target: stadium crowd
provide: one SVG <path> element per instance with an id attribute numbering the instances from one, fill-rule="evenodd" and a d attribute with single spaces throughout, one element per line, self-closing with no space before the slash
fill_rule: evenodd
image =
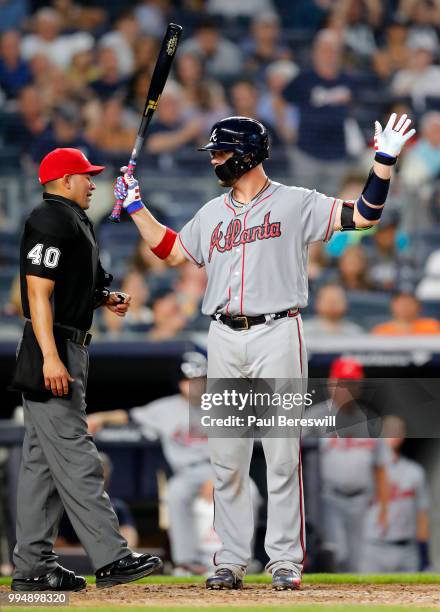
<path id="1" fill-rule="evenodd" d="M 234 113 L 261 119 L 269 128 L 273 153 L 267 167 L 274 178 L 348 199 L 357 196 L 370 162 L 374 120 L 386 117 L 391 110 L 409 111 L 419 131 L 400 162 L 383 222 L 373 231 L 337 234 L 328 245 L 313 245 L 310 254 L 311 305 L 307 311 L 309 333 L 374 333 L 389 334 L 438 333 L 440 328 L 435 319 L 440 292 L 439 259 L 440 83 L 438 62 L 440 5 L 430 0 L 296 0 L 263 0 L 236 3 L 211 0 L 145 0 L 128 9 L 122 1 L 83 3 L 70 0 L 10 0 L 0 3 L 0 182 L 2 189 L 0 302 L 2 310 L 0 330 L 5 335 L 19 328 L 19 301 L 14 280 L 17 252 L 16 244 L 23 217 L 39 197 L 35 169 L 42 157 L 54 147 L 79 146 L 90 158 L 109 167 L 94 197 L 92 216 L 100 225 L 101 249 L 127 290 L 133 294 L 135 305 L 123 325 L 109 316 L 96 321 L 96 332 L 118 337 L 137 332 L 153 339 L 165 339 L 184 331 L 207 327 L 198 311 L 205 283 L 204 272 L 186 265 L 178 275 L 164 270 L 159 260 L 145 250 L 128 227 L 108 227 L 106 220 L 114 177 L 129 155 L 165 25 L 173 19 L 185 27 L 174 70 L 151 126 L 138 173 L 146 200 L 166 223 L 178 230 L 216 188 L 205 160 L 196 151 L 217 119 Z M 369 317 L 358 306 L 374 300 L 376 306 Z"/>

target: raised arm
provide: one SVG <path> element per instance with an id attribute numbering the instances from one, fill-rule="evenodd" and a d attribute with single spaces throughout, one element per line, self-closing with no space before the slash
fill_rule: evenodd
<path id="1" fill-rule="evenodd" d="M 374 136 L 376 154 L 374 160 L 372 169 L 368 177 L 363 191 L 356 202 L 340 202 L 334 223 L 334 230 L 348 231 L 358 229 L 366 229 L 379 223 L 388 193 L 393 168 L 404 145 L 415 133 L 415 128 L 408 131 L 411 121 L 405 113 L 397 120 L 397 115 L 393 112 L 384 130 L 378 121 L 375 122 L 375 138 Z"/>
<path id="2" fill-rule="evenodd" d="M 177 240 L 177 234 L 159 222 L 144 205 L 141 199 L 138 181 L 128 174 L 124 174 L 124 177 L 119 177 L 115 187 L 115 196 L 124 200 L 123 207 L 131 217 L 138 228 L 141 235 L 148 246 L 155 254 L 166 262 L 168 266 L 174 267 L 183 264 L 186 260 Z"/>

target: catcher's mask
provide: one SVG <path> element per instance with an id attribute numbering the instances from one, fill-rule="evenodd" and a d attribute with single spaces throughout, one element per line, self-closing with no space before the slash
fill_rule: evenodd
<path id="1" fill-rule="evenodd" d="M 245 117 L 235 116 L 223 119 L 216 123 L 212 129 L 209 143 L 198 150 L 203 151 L 231 151 L 235 152 L 226 162 L 215 167 L 215 172 L 218 178 L 227 184 L 243 175 L 269 157 L 269 141 L 266 128 L 259 121 Z"/>

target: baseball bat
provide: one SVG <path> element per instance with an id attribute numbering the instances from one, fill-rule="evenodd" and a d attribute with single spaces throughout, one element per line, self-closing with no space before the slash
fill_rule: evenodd
<path id="1" fill-rule="evenodd" d="M 183 28 L 180 25 L 169 23 L 163 39 L 161 47 L 152 76 L 141 121 L 138 132 L 128 165 L 128 173 L 133 174 L 137 161 L 138 156 L 142 149 L 147 130 L 153 116 L 158 106 L 160 97 L 162 93 L 169 74 L 172 62 L 174 58 Z M 109 220 L 116 223 L 120 221 L 120 217 L 124 200 L 118 197 L 109 217 Z M 118 191 L 118 184 L 116 184 L 116 191 Z"/>

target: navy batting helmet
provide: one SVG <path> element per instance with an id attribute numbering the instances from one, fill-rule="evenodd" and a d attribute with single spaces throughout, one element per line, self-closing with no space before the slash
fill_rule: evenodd
<path id="1" fill-rule="evenodd" d="M 214 124 L 211 133 L 210 142 L 198 150 L 205 151 L 213 151 L 217 150 L 228 151 L 233 151 L 234 155 L 223 164 L 216 166 L 215 171 L 219 179 L 225 182 L 229 182 L 233 179 L 237 179 L 269 157 L 269 140 L 267 130 L 263 124 L 254 119 L 238 116 L 233 116 L 221 120 Z"/>

